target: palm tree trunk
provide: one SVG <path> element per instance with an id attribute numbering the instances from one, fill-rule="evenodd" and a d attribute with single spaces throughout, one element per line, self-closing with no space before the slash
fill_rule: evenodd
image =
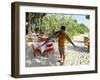
<path id="1" fill-rule="evenodd" d="M 28 34 L 31 34 L 33 32 L 31 30 L 32 26 L 32 22 L 31 13 L 29 13 L 29 25 L 28 30 Z"/>

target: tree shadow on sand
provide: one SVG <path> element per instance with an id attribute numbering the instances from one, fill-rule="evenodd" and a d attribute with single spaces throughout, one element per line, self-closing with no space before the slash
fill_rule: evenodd
<path id="1" fill-rule="evenodd" d="M 82 41 L 74 40 L 74 42 L 80 43 L 84 43 L 84 41 Z"/>
<path id="2" fill-rule="evenodd" d="M 28 46 L 26 46 L 26 47 L 25 51 L 26 49 L 25 53 L 26 51 L 25 58 L 25 67 L 35 67 L 48 66 L 56 66 L 57 58 L 58 53 L 56 52 L 55 51 L 53 54 L 50 55 L 49 55 L 47 59 L 36 59 L 34 58 L 32 45 Z M 57 54 L 54 54 L 54 53 L 55 53 Z"/>
<path id="3" fill-rule="evenodd" d="M 70 45 L 71 46 L 67 46 L 68 51 L 69 50 L 73 50 L 78 52 L 83 53 L 83 52 L 88 53 L 87 48 L 83 47 L 85 46 L 80 47 L 82 46 L 78 46 L 74 47 Z"/>

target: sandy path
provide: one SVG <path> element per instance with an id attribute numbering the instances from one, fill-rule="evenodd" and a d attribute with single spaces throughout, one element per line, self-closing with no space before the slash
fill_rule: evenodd
<path id="1" fill-rule="evenodd" d="M 63 65 L 78 65 L 82 64 L 80 65 L 85 64 L 89 64 L 89 54 L 84 46 L 84 42 L 82 41 L 85 39 L 83 39 L 85 35 L 83 33 L 82 35 L 76 36 L 74 37 L 73 41 L 77 47 L 74 47 L 70 44 L 66 44 L 65 47 L 65 56 L 66 56 L 65 60 L 65 64 Z M 44 59 L 38 60 L 40 59 L 35 59 L 32 53 L 32 46 L 31 45 L 26 47 L 26 60 L 25 64 L 26 62 L 26 67 L 30 67 L 43 66 L 56 66 L 60 64 L 56 61 L 60 58 L 59 57 L 58 47 L 57 43 L 54 43 L 54 46 L 55 50 L 54 54 L 52 54 L 47 58 L 49 59 Z"/>

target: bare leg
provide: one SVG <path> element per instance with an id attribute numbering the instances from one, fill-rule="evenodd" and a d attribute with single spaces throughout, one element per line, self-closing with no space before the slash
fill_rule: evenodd
<path id="1" fill-rule="evenodd" d="M 62 60 L 62 52 L 60 50 L 60 60 Z"/>
<path id="2" fill-rule="evenodd" d="M 64 62 L 64 52 L 62 50 L 61 55 L 61 62 Z"/>
<path id="3" fill-rule="evenodd" d="M 65 58 L 64 52 L 64 48 L 59 48 L 60 55 L 61 61 L 60 59 L 61 66 L 64 62 Z"/>

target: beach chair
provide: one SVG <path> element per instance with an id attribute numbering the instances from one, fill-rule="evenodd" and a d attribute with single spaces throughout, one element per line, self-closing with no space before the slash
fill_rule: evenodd
<path id="1" fill-rule="evenodd" d="M 41 49 L 37 47 L 37 49 L 35 46 L 35 49 L 33 44 L 33 53 L 36 58 L 41 57 Z M 45 40 L 45 38 L 43 37 L 39 37 L 39 42 L 44 42 Z"/>
<path id="2" fill-rule="evenodd" d="M 54 53 L 54 46 L 52 41 L 49 41 L 46 45 L 46 50 L 44 52 L 47 57 L 52 54 Z"/>

